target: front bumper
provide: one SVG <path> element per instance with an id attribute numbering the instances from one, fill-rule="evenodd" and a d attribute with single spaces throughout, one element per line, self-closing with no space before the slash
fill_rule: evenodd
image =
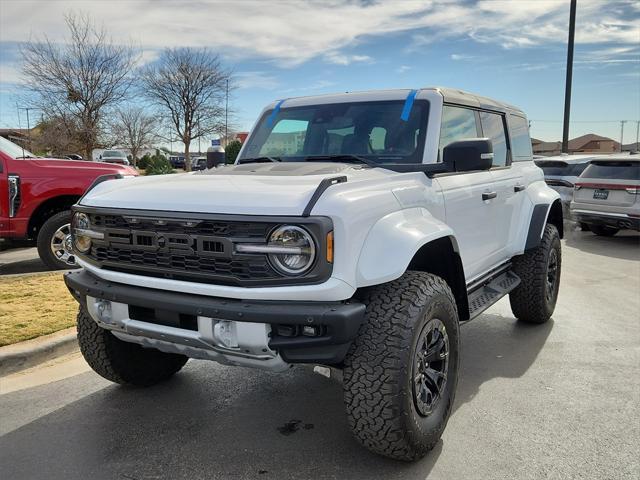
<path id="1" fill-rule="evenodd" d="M 165 291 L 112 282 L 96 277 L 83 269 L 65 274 L 65 283 L 76 300 L 91 312 L 96 301 L 102 300 L 112 302 L 120 316 L 116 324 L 102 323 L 92 315 L 102 327 L 111 329 L 119 338 L 162 350 L 175 351 L 177 347 L 180 352 L 193 357 L 219 359 L 198 350 L 222 351 L 226 359 L 238 358 L 238 364 L 260 367 L 260 363 L 242 361 L 243 357 L 258 361 L 273 358 L 281 359 L 283 363 L 316 363 L 334 365 L 342 362 L 364 319 L 365 305 L 356 302 L 248 301 Z M 215 329 L 215 323 L 222 322 L 237 322 L 243 326 L 260 324 L 267 325 L 267 343 L 262 356 L 252 351 L 230 351 L 212 343 L 210 333 Z M 317 327 L 318 336 L 295 335 L 291 336 L 278 336 L 278 331 L 284 330 L 301 332 L 303 326 Z"/>

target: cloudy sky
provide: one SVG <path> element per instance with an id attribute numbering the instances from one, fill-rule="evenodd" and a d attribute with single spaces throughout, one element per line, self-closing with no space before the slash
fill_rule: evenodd
<path id="1" fill-rule="evenodd" d="M 106 26 L 116 41 L 131 42 L 141 50 L 141 62 L 153 62 L 165 47 L 185 46 L 207 47 L 221 54 L 226 64 L 234 70 L 237 87 L 233 100 L 239 126 L 248 130 L 264 105 L 275 99 L 321 93 L 386 88 L 413 88 L 432 85 L 454 86 L 523 107 L 532 121 L 532 135 L 549 141 L 561 138 L 569 0 L 497 0 L 475 1 L 360 0 L 286 1 L 92 0 L 58 1 L 0 0 L 0 127 L 18 126 L 16 106 L 21 90 L 19 43 L 44 36 L 64 43 L 66 32 L 63 15 L 67 12 L 85 12 Z M 620 120 L 626 120 L 624 143 L 635 141 L 636 120 L 640 120 L 640 1 L 578 0 L 571 136 L 594 132 L 620 139 Z"/>

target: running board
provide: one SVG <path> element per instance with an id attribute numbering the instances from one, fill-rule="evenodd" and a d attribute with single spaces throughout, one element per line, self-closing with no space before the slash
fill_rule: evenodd
<path id="1" fill-rule="evenodd" d="M 486 283 L 477 287 L 473 291 L 468 292 L 469 318 L 472 319 L 476 317 L 519 285 L 521 280 L 513 271 L 509 270 L 492 279 Z"/>

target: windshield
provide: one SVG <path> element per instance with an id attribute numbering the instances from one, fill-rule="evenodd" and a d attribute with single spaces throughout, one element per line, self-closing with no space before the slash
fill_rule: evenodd
<path id="1" fill-rule="evenodd" d="M 103 153 L 103 157 L 123 157 L 125 156 L 122 152 L 118 151 L 106 151 Z"/>
<path id="2" fill-rule="evenodd" d="M 409 112 L 405 111 L 405 100 L 390 101 L 345 103 L 288 108 L 284 107 L 275 113 L 268 111 L 261 118 L 242 153 L 240 160 L 256 158 L 268 158 L 283 161 L 303 161 L 317 157 L 340 160 L 349 155 L 361 157 L 376 163 L 421 163 L 426 132 L 428 101 L 415 101 Z"/>
<path id="3" fill-rule="evenodd" d="M 25 158 L 35 158 L 37 156 L 27 150 L 3 137 L 0 137 L 0 150 L 5 154 L 14 159 Z"/>

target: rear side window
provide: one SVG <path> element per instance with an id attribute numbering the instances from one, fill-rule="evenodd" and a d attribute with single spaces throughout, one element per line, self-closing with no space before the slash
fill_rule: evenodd
<path id="1" fill-rule="evenodd" d="M 640 162 L 621 161 L 619 162 L 608 161 L 606 162 L 598 162 L 592 163 L 586 168 L 580 178 L 605 179 L 630 180 L 640 181 Z"/>
<path id="2" fill-rule="evenodd" d="M 532 159 L 532 148 L 529 131 L 528 123 L 526 118 L 515 115 L 509 115 L 509 124 L 511 144 L 511 149 L 513 161 L 524 161 Z"/>
<path id="3" fill-rule="evenodd" d="M 502 115 L 481 111 L 480 114 L 483 136 L 491 139 L 493 144 L 493 150 L 494 156 L 492 166 L 505 166 L 507 163 L 507 147 L 504 123 Z"/>
<path id="4" fill-rule="evenodd" d="M 457 141 L 472 138 L 477 138 L 479 135 L 476 122 L 475 111 L 460 107 L 456 107 L 445 105 L 443 108 L 441 125 L 440 140 L 439 149 L 440 147 L 440 161 L 443 157 L 442 154 L 445 147 L 450 144 Z"/>

